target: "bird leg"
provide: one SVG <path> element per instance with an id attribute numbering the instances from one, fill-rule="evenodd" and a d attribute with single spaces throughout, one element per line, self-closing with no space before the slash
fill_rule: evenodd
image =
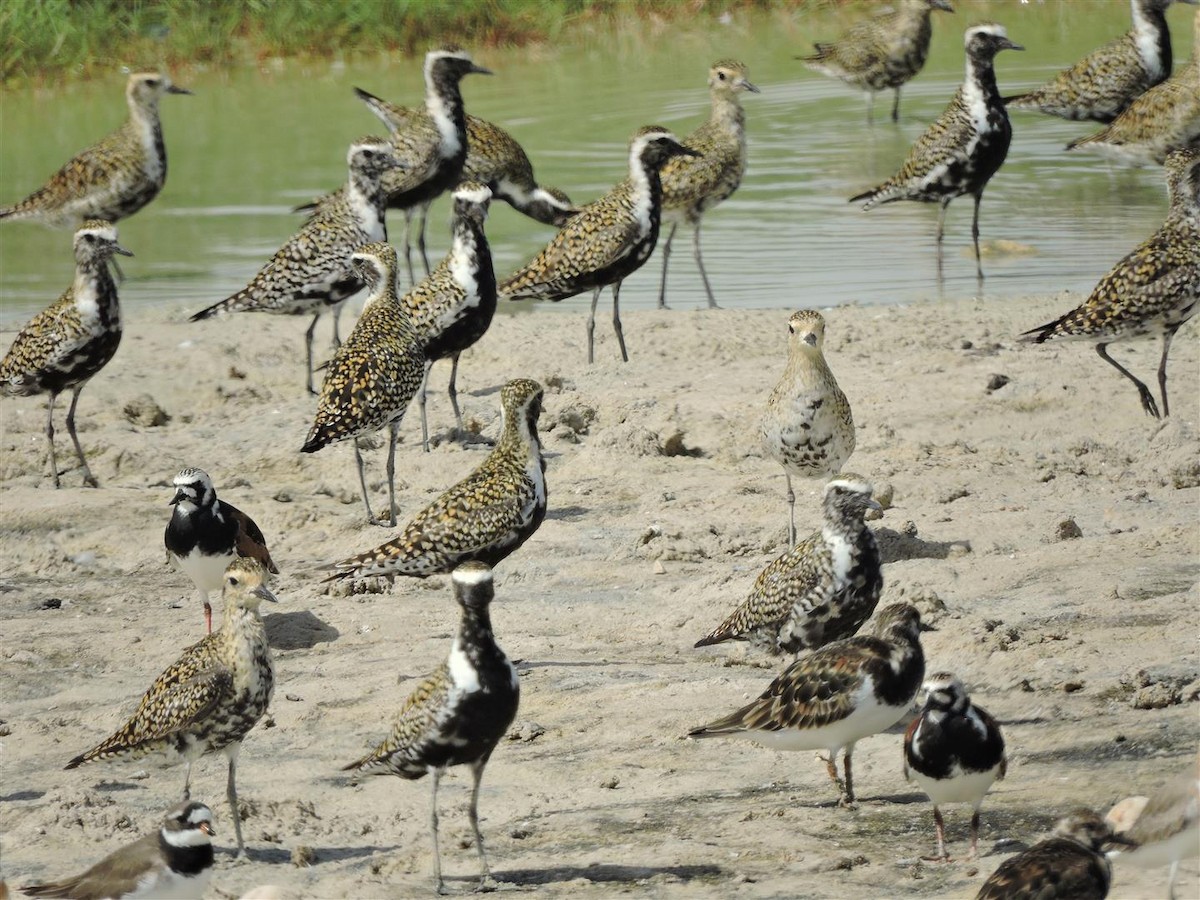
<path id="1" fill-rule="evenodd" d="M 356 462 L 362 495 L 366 509 L 368 522 L 372 524 L 376 524 L 376 520 L 372 512 L 369 501 L 367 487 L 365 480 L 364 467 L 363 459 L 361 453 L 359 439 L 355 437 L 354 442 Z"/>
<path id="2" fill-rule="evenodd" d="M 315 329 L 320 316 L 319 311 L 313 319 L 305 334 L 307 371 L 306 375 L 307 379 L 307 390 L 310 395 L 316 395 L 318 392 L 314 389 L 312 376 L 313 370 L 313 352 L 312 348 Z"/>
<path id="3" fill-rule="evenodd" d="M 55 489 L 60 488 L 60 480 L 57 466 L 54 442 L 54 428 L 53 419 L 54 407 L 57 396 L 57 393 L 51 393 L 48 402 L 46 427 L 45 432 L 49 445 L 49 454 L 53 483 Z"/>
<path id="4" fill-rule="evenodd" d="M 475 891 L 490 891 L 495 889 L 496 885 L 490 874 L 481 832 L 479 827 L 477 806 L 482 774 L 488 758 L 486 756 L 472 765 L 473 786 L 469 809 L 469 819 L 472 826 L 481 866 L 480 879 Z"/>
<path id="5" fill-rule="evenodd" d="M 428 277 L 431 271 L 428 257 L 426 251 L 426 244 L 425 239 L 427 215 L 431 204 L 427 202 L 420 207 L 420 225 L 418 231 L 417 241 L 423 264 L 426 277 Z"/>
<path id="6" fill-rule="evenodd" d="M 98 487 L 98 483 L 90 470 L 76 432 L 75 423 L 75 413 L 77 404 L 83 385 L 81 384 L 74 388 L 66 419 L 67 429 L 72 440 L 82 468 L 84 484 L 93 487 Z"/>
<path id="7" fill-rule="evenodd" d="M 208 598 L 208 592 L 197 589 L 202 601 L 206 625 L 206 633 L 211 635 L 212 629 L 212 608 Z"/>
<path id="8" fill-rule="evenodd" d="M 623 362 L 628 362 L 628 358 L 619 311 L 619 294 L 621 283 L 619 280 L 613 284 L 611 289 L 613 294 L 613 326 L 619 345 Z"/>
<path id="9" fill-rule="evenodd" d="M 243 858 L 247 856 L 242 834 L 240 813 L 236 789 L 236 761 L 240 745 L 234 744 L 231 752 L 228 753 L 229 761 L 227 787 L 227 797 L 234 826 L 238 850 L 237 857 Z"/>
<path id="10" fill-rule="evenodd" d="M 932 857 L 922 857 L 923 860 L 934 862 L 950 862 L 950 857 L 945 848 L 944 829 L 944 821 L 941 813 L 936 803 L 933 808 L 933 813 L 935 824 L 937 843 L 937 855 Z"/>
<path id="11" fill-rule="evenodd" d="M 851 759 L 853 744 L 845 748 L 843 761 L 845 785 L 845 789 L 842 797 L 839 801 L 839 806 L 847 808 L 853 808 L 855 804 L 855 798 L 853 786 Z"/>
<path id="12" fill-rule="evenodd" d="M 190 780 L 192 769 L 192 761 L 189 760 L 186 765 L 185 784 L 182 797 L 182 802 L 187 803 L 190 799 Z"/>
<path id="13" fill-rule="evenodd" d="M 797 535 L 795 521 L 795 496 L 789 473 L 785 473 L 787 488 L 787 492 L 786 497 L 789 508 L 789 546 L 794 546 L 797 539 Z"/>
<path id="14" fill-rule="evenodd" d="M 452 365 L 448 387 L 448 395 L 455 415 L 457 428 L 460 439 L 465 436 L 465 428 L 460 408 L 457 400 L 458 396 L 456 381 L 458 364 L 461 353 L 460 351 L 452 356 Z"/>
<path id="15" fill-rule="evenodd" d="M 389 498 L 388 527 L 395 527 L 397 520 L 396 512 L 394 476 L 395 470 L 395 454 L 400 424 L 399 421 L 393 421 L 389 427 L 389 449 L 386 467 L 389 489 Z"/>
<path id="16" fill-rule="evenodd" d="M 708 305 L 709 309 L 718 308 L 705 271 L 702 259 L 701 248 L 701 221 L 698 217 L 695 223 L 693 238 L 694 248 L 694 257 L 698 268 L 707 294 Z"/>
<path id="17" fill-rule="evenodd" d="M 1164 418 L 1169 417 L 1169 406 L 1166 387 L 1167 377 L 1167 363 L 1170 346 L 1173 338 L 1181 324 L 1176 324 L 1165 331 L 1163 335 L 1163 348 L 1158 371 L 1158 380 L 1162 401 L 1162 414 Z"/>
<path id="18" fill-rule="evenodd" d="M 1178 872 L 1180 861 L 1175 859 L 1170 865 L 1167 892 L 1168 900 L 1175 900 L 1174 886 Z"/>
<path id="19" fill-rule="evenodd" d="M 845 794 L 845 784 L 842 778 L 838 774 L 836 762 L 836 751 L 831 751 L 828 757 L 822 755 L 818 753 L 817 755 L 825 764 L 828 775 L 835 785 L 842 796 Z"/>
<path id="20" fill-rule="evenodd" d="M 1142 406 L 1145 412 L 1156 419 L 1160 418 L 1159 412 L 1155 399 L 1147 387 L 1128 370 L 1107 354 L 1107 343 L 1098 343 L 1096 347 L 1097 353 L 1126 377 L 1137 387 Z"/>
<path id="21" fill-rule="evenodd" d="M 892 122 L 894 123 L 898 122 L 901 89 L 899 85 L 895 89 L 895 94 L 894 103 L 891 116 Z"/>
<path id="22" fill-rule="evenodd" d="M 405 222 L 403 242 L 403 251 L 410 287 L 415 287 L 416 282 L 412 265 L 411 255 L 410 234 L 413 212 L 411 208 L 404 209 L 404 218 Z"/>
<path id="23" fill-rule="evenodd" d="M 984 275 L 982 271 L 979 241 L 979 217 L 982 194 L 982 192 L 975 194 L 974 209 L 972 227 L 972 235 L 975 255 L 977 266 L 977 281 L 982 283 L 984 279 Z"/>
<path id="24" fill-rule="evenodd" d="M 344 305 L 344 301 L 340 301 L 332 305 L 333 332 L 332 337 L 332 345 L 335 350 L 341 346 L 341 341 L 339 331 L 340 314 Z"/>
<path id="25" fill-rule="evenodd" d="M 980 821 L 980 814 L 978 808 L 974 809 L 970 825 L 970 846 L 968 859 L 975 859 L 978 854 L 978 837 Z"/>
<path id="26" fill-rule="evenodd" d="M 426 360 L 424 367 L 424 372 L 421 384 L 417 394 L 417 401 L 420 415 L 422 434 L 422 443 L 424 452 L 428 453 L 430 451 L 426 409 L 426 397 L 429 374 L 434 361 Z"/>
<path id="27" fill-rule="evenodd" d="M 430 818 L 433 849 L 433 863 L 436 892 L 440 895 L 445 893 L 445 886 L 442 878 L 438 845 L 438 825 L 437 794 L 442 771 L 435 768 L 432 772 L 432 791 L 431 814 Z"/>
<path id="28" fill-rule="evenodd" d="M 594 291 L 589 319 L 587 325 L 587 357 L 588 364 L 592 364 L 594 360 L 594 339 L 595 315 L 598 303 L 601 287 L 597 287 Z"/>
<path id="29" fill-rule="evenodd" d="M 658 299 L 658 308 L 663 309 L 667 308 L 665 297 L 668 267 L 672 241 L 676 231 L 678 223 L 674 222 L 672 225 L 663 248 L 662 254 L 663 258 L 663 265 L 660 283 L 660 291 Z"/>

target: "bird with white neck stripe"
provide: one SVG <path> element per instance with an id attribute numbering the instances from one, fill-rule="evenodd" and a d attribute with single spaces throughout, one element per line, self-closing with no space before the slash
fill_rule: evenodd
<path id="1" fill-rule="evenodd" d="M 493 887 L 478 821 L 478 802 L 482 775 L 490 756 L 515 717 L 518 708 L 520 688 L 516 669 L 495 641 L 488 608 L 494 597 L 492 570 L 482 562 L 468 562 L 456 568 L 451 576 L 455 598 L 462 610 L 460 624 L 446 661 L 417 686 L 402 708 L 390 735 L 368 754 L 342 769 L 363 774 L 390 774 L 414 781 L 429 773 L 432 779 L 431 825 L 435 884 L 439 894 L 444 891 L 438 844 L 437 792 L 442 775 L 452 766 L 467 765 L 472 771 L 473 785 L 468 813 L 481 866 L 479 889 Z"/>
<path id="2" fill-rule="evenodd" d="M 71 900 L 200 900 L 210 883 L 214 862 L 212 812 L 205 804 L 194 801 L 185 801 L 168 811 L 159 830 L 113 852 L 81 874 L 54 882 L 28 885 L 20 889 L 21 893 L 38 898 L 65 898 Z"/>
<path id="3" fill-rule="evenodd" d="M 629 361 L 619 314 L 619 292 L 623 280 L 642 266 L 652 253 L 660 231 L 663 193 L 660 171 L 669 160 L 681 156 L 699 157 L 699 153 L 680 144 L 673 134 L 659 126 L 646 126 L 637 131 L 631 141 L 628 155 L 629 175 L 604 196 L 589 204 L 571 218 L 535 258 L 500 283 L 499 294 L 509 300 L 541 299 L 557 301 L 593 290 L 592 305 L 587 327 L 588 363 L 593 362 L 595 314 L 601 289 L 611 285 L 613 294 L 613 324 L 623 361 Z"/>
<path id="4" fill-rule="evenodd" d="M 942 246 L 945 216 L 948 204 L 957 197 L 970 194 L 975 200 L 972 233 L 978 278 L 983 279 L 979 245 L 979 212 L 983 192 L 1006 158 L 1012 135 L 1011 125 L 998 91 L 993 63 L 996 54 L 1005 49 L 1023 50 L 1008 38 L 1004 27 L 991 23 L 973 25 L 965 31 L 966 79 L 942 114 L 915 142 L 897 173 L 877 187 L 850 198 L 850 202 L 866 201 L 861 208 L 869 210 L 881 204 L 904 200 L 938 203 L 937 248 L 938 272 L 942 270 Z"/>

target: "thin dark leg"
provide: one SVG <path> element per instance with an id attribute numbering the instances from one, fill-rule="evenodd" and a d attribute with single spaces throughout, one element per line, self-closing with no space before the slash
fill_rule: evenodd
<path id="1" fill-rule="evenodd" d="M 341 342 L 339 330 L 340 314 L 346 301 L 341 301 L 332 305 L 331 313 L 332 317 L 332 345 L 335 350 L 341 346 Z"/>
<path id="2" fill-rule="evenodd" d="M 591 310 L 587 326 L 587 360 L 588 364 L 592 364 L 594 360 L 594 338 L 595 318 L 600 292 L 602 288 L 598 287 L 594 290 L 592 301 Z"/>
<path id="3" fill-rule="evenodd" d="M 787 492 L 786 497 L 789 508 L 789 546 L 794 546 L 796 542 L 796 530 L 794 510 L 795 504 L 795 497 L 789 473 L 785 473 L 787 488 Z"/>
<path id="4" fill-rule="evenodd" d="M 460 408 L 457 400 L 458 396 L 456 381 L 458 364 L 461 353 L 455 353 L 452 358 L 452 365 L 448 389 L 448 395 L 455 415 L 457 427 L 460 437 L 465 435 L 465 428 Z"/>
<path id="5" fill-rule="evenodd" d="M 430 451 L 426 407 L 426 397 L 429 375 L 433 362 L 428 359 L 425 363 L 423 379 L 417 395 L 417 400 L 420 416 L 422 435 L 422 443 L 424 452 L 428 453 Z"/>
<path id="6" fill-rule="evenodd" d="M 188 761 L 186 766 L 185 783 L 182 799 L 182 802 L 187 803 L 190 799 L 190 780 L 192 769 L 192 762 Z"/>
<path id="7" fill-rule="evenodd" d="M 937 839 L 937 858 L 942 859 L 948 859 L 949 857 L 945 847 L 944 824 L 943 818 L 939 809 L 935 804 L 933 812 L 935 823 Z"/>
<path id="8" fill-rule="evenodd" d="M 895 89 L 895 95 L 891 118 L 894 123 L 898 122 L 901 89 L 898 85 Z"/>
<path id="9" fill-rule="evenodd" d="M 842 806 L 849 806 L 855 803 L 855 797 L 853 785 L 852 768 L 851 760 L 853 744 L 845 749 L 843 764 L 844 768 L 845 790 L 842 799 L 838 804 Z"/>
<path id="10" fill-rule="evenodd" d="M 431 813 L 430 817 L 433 849 L 433 863 L 436 893 L 445 894 L 445 888 L 441 873 L 440 858 L 438 844 L 438 821 L 437 798 L 438 789 L 441 776 L 441 770 L 435 769 L 432 773 L 432 790 Z"/>
<path id="11" fill-rule="evenodd" d="M 54 408 L 57 397 L 57 393 L 51 393 L 48 401 L 46 426 L 45 433 L 49 446 L 49 455 L 52 472 L 53 485 L 56 490 L 60 487 L 60 480 L 57 465 L 54 441 L 54 427 L 53 420 Z"/>
<path id="12" fill-rule="evenodd" d="M 74 388 L 66 419 L 67 429 L 72 440 L 83 471 L 84 484 L 93 487 L 98 487 L 98 483 L 89 468 L 76 432 L 75 423 L 75 412 L 80 393 L 83 385 L 79 385 Z"/>
<path id="13" fill-rule="evenodd" d="M 940 283 L 943 278 L 943 251 L 944 223 L 949 201 L 943 201 L 940 206 L 938 218 L 936 239 L 937 257 L 937 276 Z"/>
<path id="14" fill-rule="evenodd" d="M 1158 380 L 1162 402 L 1162 414 L 1164 418 L 1169 417 L 1169 406 L 1166 387 L 1167 377 L 1167 364 L 1169 351 L 1172 340 L 1180 325 L 1176 324 L 1163 333 L 1163 346 L 1158 373 Z"/>
<path id="15" fill-rule="evenodd" d="M 399 421 L 394 421 L 389 427 L 389 450 L 386 467 L 389 489 L 389 500 L 388 527 L 395 527 L 397 520 L 397 509 L 395 501 L 395 487 L 394 483 L 395 463 L 395 454 L 400 424 Z"/>
<path id="16" fill-rule="evenodd" d="M 977 857 L 978 853 L 978 837 L 980 822 L 980 814 L 978 809 L 974 809 L 970 825 L 970 840 L 969 859 L 973 859 Z"/>
<path id="17" fill-rule="evenodd" d="M 415 286 L 416 282 L 412 265 L 411 255 L 410 234 L 413 212 L 412 208 L 406 208 L 404 212 L 405 225 L 404 229 L 403 246 L 403 251 L 410 287 Z"/>
<path id="18" fill-rule="evenodd" d="M 426 278 L 430 274 L 431 270 L 426 250 L 425 236 L 428 211 L 430 207 L 430 203 L 425 203 L 420 208 L 420 223 L 417 240 L 418 244 L 418 248 L 421 255 Z"/>
<path id="19" fill-rule="evenodd" d="M 236 788 L 236 767 L 237 751 L 236 746 L 234 751 L 229 754 L 229 761 L 227 787 L 227 798 L 234 827 L 238 850 L 237 856 L 244 858 L 246 853 L 240 821 L 240 813 Z"/>
<path id="20" fill-rule="evenodd" d="M 979 217 L 982 193 L 975 195 L 974 209 L 972 227 L 972 235 L 975 255 L 977 266 L 977 280 L 981 283 L 984 279 L 984 275 L 982 271 L 979 241 Z"/>
<path id="21" fill-rule="evenodd" d="M 623 362 L 628 362 L 628 358 L 619 311 L 619 294 L 621 283 L 618 281 L 612 285 L 613 301 L 613 326 L 619 345 Z"/>
<path id="22" fill-rule="evenodd" d="M 373 525 L 376 521 L 371 509 L 369 502 L 367 486 L 365 480 L 364 464 L 361 452 L 358 438 L 354 438 L 355 457 L 362 495 L 367 514 L 367 521 Z"/>
<path id="23" fill-rule="evenodd" d="M 313 386 L 313 372 L 314 368 L 313 349 L 313 340 L 316 326 L 321 314 L 317 312 L 305 333 L 306 355 L 306 381 L 308 393 L 315 396 L 317 393 Z"/>
<path id="24" fill-rule="evenodd" d="M 1108 362 L 1132 382 L 1137 388 L 1143 409 L 1148 414 L 1157 419 L 1161 418 L 1155 399 L 1147 387 L 1128 370 L 1107 354 L 1107 343 L 1096 344 L 1096 349 L 1101 358 Z"/>
<path id="25" fill-rule="evenodd" d="M 678 223 L 673 223 L 662 250 L 663 264 L 660 282 L 660 291 L 658 299 L 658 308 L 662 309 L 667 308 L 665 297 L 669 259 L 671 251 L 671 247 Z"/>
<path id="26" fill-rule="evenodd" d="M 198 590 L 202 600 L 203 607 L 206 626 L 206 633 L 211 635 L 212 629 L 212 609 L 207 592 Z"/>
<path id="27" fill-rule="evenodd" d="M 469 818 L 474 834 L 476 845 L 481 867 L 480 879 L 476 891 L 493 890 L 495 885 L 491 877 L 478 820 L 478 800 L 482 775 L 488 758 L 484 758 L 472 765 L 473 787 L 470 801 Z"/>
<path id="28" fill-rule="evenodd" d="M 703 264 L 701 250 L 701 219 L 697 218 L 695 223 L 693 240 L 694 244 L 694 257 L 698 268 L 706 291 L 709 309 L 718 308 Z"/>

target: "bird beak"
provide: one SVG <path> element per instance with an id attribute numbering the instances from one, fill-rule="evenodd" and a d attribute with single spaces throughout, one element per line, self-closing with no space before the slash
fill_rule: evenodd
<path id="1" fill-rule="evenodd" d="M 135 255 L 130 251 L 118 244 L 114 244 L 113 248 L 113 252 L 117 254 L 129 257 L 133 257 Z"/>
<path id="2" fill-rule="evenodd" d="M 803 342 L 811 346 L 816 346 L 817 342 L 817 335 L 811 332 L 804 335 Z"/>
<path id="3" fill-rule="evenodd" d="M 931 0 L 931 7 L 942 10 L 947 12 L 954 13 L 955 11 L 952 5 L 946 0 Z"/>
<path id="4" fill-rule="evenodd" d="M 868 501 L 867 506 L 868 509 L 874 510 L 879 512 L 883 512 L 883 507 L 879 502 L 872 498 Z"/>
<path id="5" fill-rule="evenodd" d="M 211 836 L 216 834 L 215 830 L 213 826 L 210 822 L 201 822 L 198 826 L 198 830 L 205 834 Z"/>
<path id="6" fill-rule="evenodd" d="M 687 147 L 678 143 L 674 149 L 674 155 L 679 156 L 688 156 L 698 158 L 702 158 L 703 154 L 693 149 Z"/>
<path id="7" fill-rule="evenodd" d="M 922 621 L 919 626 L 919 630 L 922 632 L 936 632 L 940 630 L 933 626 Z"/>
<path id="8" fill-rule="evenodd" d="M 274 603 L 278 603 L 279 602 L 276 596 L 264 585 L 258 585 L 251 593 L 263 600 Z"/>
<path id="9" fill-rule="evenodd" d="M 191 95 L 194 93 L 187 89 L 172 84 L 166 88 L 167 93 L 186 95 Z"/>
<path id="10" fill-rule="evenodd" d="M 746 90 L 756 93 L 761 93 L 760 89 L 752 83 L 742 77 L 737 83 Z"/>
<path id="11" fill-rule="evenodd" d="M 492 75 L 495 73 L 491 70 L 486 68 L 473 63 L 468 71 L 475 74 Z"/>
<path id="12" fill-rule="evenodd" d="M 1136 847 L 1138 846 L 1137 842 L 1121 834 L 1112 834 L 1106 841 L 1105 843 L 1111 845 L 1116 845 L 1128 847 Z"/>
<path id="13" fill-rule="evenodd" d="M 1013 42 L 1007 38 L 999 38 L 999 45 L 1001 49 L 1010 49 L 1020 51 L 1024 51 L 1024 47 Z"/>
<path id="14" fill-rule="evenodd" d="M 183 500 L 185 496 L 182 490 L 177 490 L 175 494 L 172 499 L 168 501 L 168 505 L 172 506 L 177 504 Z"/>

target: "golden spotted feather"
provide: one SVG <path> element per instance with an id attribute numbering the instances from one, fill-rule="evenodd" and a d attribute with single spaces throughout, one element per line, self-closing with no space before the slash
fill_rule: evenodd
<path id="1" fill-rule="evenodd" d="M 343 771 L 369 771 L 384 768 L 390 773 L 410 778 L 418 778 L 426 774 L 427 768 L 423 761 L 424 739 L 435 734 L 440 718 L 446 714 L 450 691 L 453 683 L 447 663 L 443 663 L 421 682 L 405 702 L 388 737 L 362 758 L 343 767 Z"/>

